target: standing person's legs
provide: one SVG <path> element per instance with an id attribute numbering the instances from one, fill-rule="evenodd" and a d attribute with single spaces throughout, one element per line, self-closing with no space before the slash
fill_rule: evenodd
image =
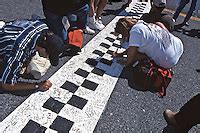
<path id="1" fill-rule="evenodd" d="M 89 21 L 92 21 L 93 20 L 94 12 L 94 0 L 89 0 L 88 7 L 87 15 L 85 16 L 87 16 L 86 19 L 85 19 L 87 23 L 84 29 L 83 30 L 84 33 L 89 34 L 94 34 L 95 32 L 95 31 L 91 29 L 88 25 Z M 83 18 L 82 16 L 81 18 Z"/>
<path id="2" fill-rule="evenodd" d="M 89 8 L 88 4 L 85 5 L 78 10 L 69 14 L 68 17 L 70 24 L 70 28 L 75 29 L 85 29 L 87 24 L 87 20 Z"/>
<path id="3" fill-rule="evenodd" d="M 99 0 L 98 5 L 96 11 L 96 19 L 100 19 L 99 18 L 101 15 L 108 1 L 109 0 Z"/>
<path id="4" fill-rule="evenodd" d="M 88 15 L 89 17 L 93 17 L 95 12 L 95 6 L 94 8 L 95 4 L 94 6 L 94 0 L 90 0 L 89 5 L 89 11 Z"/>
<path id="5" fill-rule="evenodd" d="M 90 27 L 92 29 L 97 30 L 101 30 L 105 27 L 102 23 L 102 22 L 95 18 L 98 18 L 96 17 L 97 15 L 96 11 L 100 9 L 97 9 L 100 7 L 98 7 L 100 3 L 99 4 L 99 0 L 91 0 L 90 3 L 90 13 L 88 14 L 90 14 L 88 18 L 88 27 Z M 99 14 L 98 17 L 99 19 Z M 94 16 L 91 16 L 92 15 Z"/>
<path id="6" fill-rule="evenodd" d="M 198 94 L 191 99 L 185 104 L 181 108 L 179 112 L 175 113 L 170 110 L 165 110 L 164 115 L 165 118 L 168 124 L 171 124 L 175 126 L 179 132 L 185 132 L 189 131 L 192 127 L 198 124 L 200 124 L 200 106 L 200 94 Z"/>
<path id="7" fill-rule="evenodd" d="M 189 0 L 181 0 L 178 7 L 175 12 L 173 18 L 174 19 L 176 20 L 178 17 L 180 13 L 185 6 L 185 5 L 189 3 Z"/>
<path id="8" fill-rule="evenodd" d="M 66 32 L 62 23 L 62 16 L 59 16 L 50 12 L 46 10 L 43 10 L 44 14 L 46 18 L 46 22 L 48 26 L 50 29 L 51 30 L 56 34 L 62 38 L 63 40 L 67 40 L 66 39 L 67 32 Z"/>
<path id="9" fill-rule="evenodd" d="M 197 1 L 198 0 L 192 0 L 192 2 L 189 10 L 183 22 L 183 24 L 187 24 L 185 23 L 188 22 L 188 21 L 192 15 L 194 10 L 195 10 L 196 5 Z"/>
<path id="10" fill-rule="evenodd" d="M 97 7 L 98 9 L 98 5 L 100 1 L 101 0 L 94 0 L 94 11 L 96 14 Z"/>

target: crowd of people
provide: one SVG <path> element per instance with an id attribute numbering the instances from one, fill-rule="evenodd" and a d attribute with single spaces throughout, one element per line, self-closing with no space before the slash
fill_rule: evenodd
<path id="1" fill-rule="evenodd" d="M 48 80 L 36 83 L 26 83 L 18 82 L 19 74 L 22 68 L 28 64 L 30 60 L 35 54 L 37 50 L 42 57 L 49 58 L 51 65 L 56 66 L 59 62 L 59 56 L 63 51 L 69 30 L 81 29 L 84 33 L 93 34 L 98 30 L 99 31 L 105 27 L 101 19 L 101 15 L 108 1 L 109 0 L 61 0 L 57 1 L 53 0 L 42 0 L 43 10 L 45 16 L 45 20 L 18 20 L 2 24 L 0 31 L 0 57 L 2 62 L 1 85 L 1 89 L 12 91 L 30 89 L 40 89 L 44 91 L 49 89 L 53 84 Z M 117 23 L 116 26 L 115 32 L 120 34 L 127 39 L 129 46 L 124 52 L 120 53 L 114 52 L 112 57 L 120 57 L 126 54 L 128 59 L 124 60 L 118 59 L 118 61 L 121 65 L 130 66 L 135 62 L 142 59 L 149 58 L 154 61 L 157 65 L 167 69 L 174 67 L 177 63 L 183 53 L 183 45 L 182 41 L 171 33 L 174 29 L 174 23 L 182 9 L 190 0 L 181 0 L 179 5 L 173 17 L 162 12 L 166 6 L 166 0 L 151 0 L 152 7 L 150 12 L 142 15 L 141 20 L 134 19 L 130 20 L 124 18 L 120 19 L 121 23 Z M 184 132 L 189 130 L 193 125 L 198 124 L 200 119 L 198 114 L 199 110 L 194 108 L 200 104 L 200 100 L 199 95 L 197 95 L 184 105 L 178 113 L 175 113 L 168 109 L 164 111 L 164 116 L 168 124 L 174 125 L 177 131 Z M 192 0 L 191 7 L 183 23 L 179 24 L 179 27 L 186 25 L 191 16 L 193 11 L 194 11 L 197 0 Z M 131 4 L 131 0 L 128 0 L 127 4 Z M 68 26 L 66 27 L 66 20 Z"/>

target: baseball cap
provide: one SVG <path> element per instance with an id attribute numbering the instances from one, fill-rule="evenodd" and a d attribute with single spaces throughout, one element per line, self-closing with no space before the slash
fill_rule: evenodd
<path id="1" fill-rule="evenodd" d="M 153 4 L 157 7 L 166 7 L 166 0 L 153 0 Z"/>
<path id="2" fill-rule="evenodd" d="M 165 26 L 169 31 L 170 32 L 172 32 L 174 29 L 174 22 L 173 18 L 169 15 L 164 15 L 160 18 L 160 22 L 164 24 Z"/>
<path id="3" fill-rule="evenodd" d="M 59 55 L 62 53 L 63 49 L 64 46 L 63 41 L 58 35 L 54 34 L 51 32 L 49 35 L 48 32 L 45 36 L 45 41 L 44 43 L 40 43 L 38 46 L 45 48 L 47 53 L 49 54 L 49 59 L 52 66 L 57 66 L 59 62 Z"/>

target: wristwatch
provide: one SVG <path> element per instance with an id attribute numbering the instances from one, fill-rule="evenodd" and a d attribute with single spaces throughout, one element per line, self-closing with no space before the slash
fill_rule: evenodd
<path id="1" fill-rule="evenodd" d="M 39 83 L 35 83 L 35 88 L 38 89 L 39 87 Z"/>

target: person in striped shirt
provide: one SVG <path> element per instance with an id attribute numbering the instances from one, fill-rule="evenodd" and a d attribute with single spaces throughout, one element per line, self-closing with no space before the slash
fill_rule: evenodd
<path id="1" fill-rule="evenodd" d="M 35 54 L 37 50 L 40 56 L 47 57 L 49 58 L 51 65 L 55 66 L 58 65 L 59 55 L 62 51 L 63 43 L 62 39 L 49 30 L 46 24 L 41 21 L 37 20 L 17 20 L 15 21 L 6 23 L 0 30 L 0 58 L 2 61 L 1 73 L 0 78 L 0 87 L 5 90 L 13 91 L 16 90 L 35 89 L 39 88 L 44 91 L 49 89 L 53 84 L 48 80 L 37 83 L 27 83 L 19 82 L 20 72 L 22 67 L 26 66 Z"/>

